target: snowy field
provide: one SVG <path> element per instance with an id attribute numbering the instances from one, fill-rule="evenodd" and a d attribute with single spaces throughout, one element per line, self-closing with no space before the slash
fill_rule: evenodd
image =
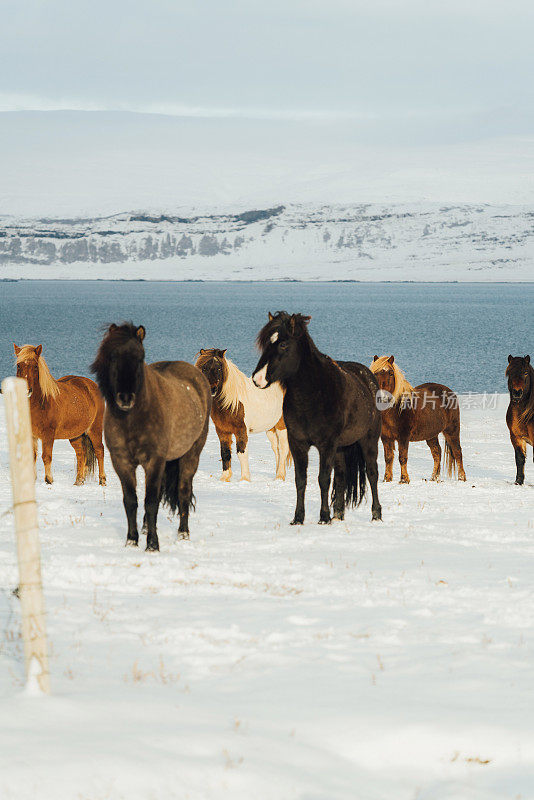
<path id="1" fill-rule="evenodd" d="M 346 521 L 318 527 L 317 460 L 312 458 L 304 528 L 290 527 L 295 495 L 292 469 L 286 484 L 273 483 L 274 463 L 266 437 L 258 435 L 250 441 L 252 484 L 238 482 L 238 468 L 230 485 L 220 483 L 218 442 L 212 429 L 195 482 L 197 505 L 188 542 L 176 541 L 176 525 L 160 513 L 160 554 L 124 549 L 125 525 L 119 483 L 107 460 L 108 486 L 73 487 L 74 455 L 68 443 L 57 442 L 54 452 L 55 485 L 45 486 L 40 462 L 37 489 L 50 646 L 53 696 L 35 699 L 24 694 L 18 602 L 11 594 L 17 577 L 3 410 L 0 461 L 0 797 L 4 800 L 173 800 L 341 800 L 528 800 L 534 797 L 534 614 L 534 472 L 529 454 L 525 487 L 513 486 L 515 465 L 504 419 L 507 398 L 500 396 L 497 408 L 482 410 L 473 397 L 463 410 L 463 449 L 468 482 L 428 483 L 432 460 L 425 443 L 410 446 L 411 485 L 380 484 L 384 522 L 371 524 L 369 505 L 347 513 Z"/>

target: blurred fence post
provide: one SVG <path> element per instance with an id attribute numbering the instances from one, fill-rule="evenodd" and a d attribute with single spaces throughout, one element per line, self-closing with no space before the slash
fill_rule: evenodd
<path id="1" fill-rule="evenodd" d="M 13 498 L 13 502 L 19 573 L 19 588 L 27 681 L 33 686 L 36 680 L 41 692 L 50 693 L 50 680 L 48 662 L 45 615 L 41 576 L 40 545 L 38 528 L 37 507 L 35 499 L 35 481 L 32 434 L 27 385 L 26 380 L 10 377 L 1 382 L 5 405 Z"/>

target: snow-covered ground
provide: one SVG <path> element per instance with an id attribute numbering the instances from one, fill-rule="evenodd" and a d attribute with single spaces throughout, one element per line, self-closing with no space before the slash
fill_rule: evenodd
<path id="1" fill-rule="evenodd" d="M 124 549 L 125 527 L 119 484 L 108 461 L 108 486 L 73 487 L 74 455 L 68 443 L 57 442 L 54 452 L 55 485 L 45 487 L 40 463 L 37 488 L 50 647 L 53 696 L 39 699 L 24 694 L 18 602 L 11 594 L 17 577 L 3 410 L 1 414 L 0 491 L 0 798 L 7 800 L 36 797 L 40 800 L 223 800 L 490 800 L 534 797 L 534 684 L 532 679 L 534 622 L 534 471 L 529 457 L 525 487 L 514 486 L 514 460 L 504 419 L 507 398 L 500 396 L 496 408 L 481 409 L 481 398 L 464 399 L 463 444 L 468 483 L 430 483 L 431 459 L 425 443 L 410 446 L 411 485 L 380 484 L 384 522 L 371 524 L 369 505 L 347 513 L 345 522 L 318 527 L 317 461 L 311 459 L 306 524 L 300 530 L 289 526 L 294 502 L 293 472 L 285 485 L 273 482 L 274 462 L 265 436 L 254 436 L 250 444 L 252 483 L 221 482 L 218 442 L 212 429 L 195 481 L 197 504 L 189 542 L 176 541 L 176 524 L 160 513 L 160 554 Z"/>

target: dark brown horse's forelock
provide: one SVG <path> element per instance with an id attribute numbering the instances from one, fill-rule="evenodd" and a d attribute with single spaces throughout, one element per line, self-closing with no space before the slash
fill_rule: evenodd
<path id="1" fill-rule="evenodd" d="M 291 315 L 285 311 L 278 311 L 275 314 L 258 333 L 256 342 L 259 350 L 264 351 L 271 342 L 271 338 L 276 331 L 292 337 L 298 337 L 305 335 L 313 345 L 313 341 L 309 335 L 307 325 L 311 317 L 299 313 Z"/>
<path id="2" fill-rule="evenodd" d="M 101 343 L 94 361 L 90 367 L 91 372 L 95 374 L 98 385 L 103 396 L 108 402 L 112 401 L 113 397 L 110 381 L 110 371 L 111 355 L 114 350 L 133 340 L 137 341 L 144 352 L 142 342 L 138 335 L 139 328 L 132 323 L 125 323 L 119 326 L 115 325 L 106 326 L 107 332 Z"/>

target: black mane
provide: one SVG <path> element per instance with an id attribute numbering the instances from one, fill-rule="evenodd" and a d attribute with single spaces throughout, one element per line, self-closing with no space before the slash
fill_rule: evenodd
<path id="1" fill-rule="evenodd" d="M 104 398 L 109 403 L 113 402 L 111 387 L 109 380 L 109 370 L 111 354 L 115 348 L 124 344 L 133 339 L 138 339 L 137 334 L 138 328 L 131 322 L 125 322 L 118 326 L 114 324 L 109 325 L 106 329 L 107 331 L 99 347 L 94 361 L 90 366 L 90 370 L 95 375 L 97 383 Z"/>

